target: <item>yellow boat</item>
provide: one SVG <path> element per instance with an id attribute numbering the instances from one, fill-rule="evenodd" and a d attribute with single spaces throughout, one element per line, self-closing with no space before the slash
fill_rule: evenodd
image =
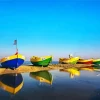
<path id="1" fill-rule="evenodd" d="M 80 57 L 74 57 L 72 58 L 63 60 L 62 63 L 65 64 L 76 64 Z"/>
<path id="2" fill-rule="evenodd" d="M 59 63 L 61 63 L 65 60 L 68 60 L 70 58 L 59 58 Z"/>
<path id="3" fill-rule="evenodd" d="M 72 53 L 71 55 L 70 53 L 69 58 L 59 58 L 59 63 L 61 63 L 66 60 L 70 60 L 68 59 L 73 58 Z"/>

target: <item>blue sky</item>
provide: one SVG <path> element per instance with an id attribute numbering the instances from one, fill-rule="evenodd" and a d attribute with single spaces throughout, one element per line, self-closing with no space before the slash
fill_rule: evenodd
<path id="1" fill-rule="evenodd" d="M 14 41 L 17 37 L 18 43 L 19 53 L 20 53 L 26 56 L 26 60 L 28 60 L 31 56 L 35 55 L 40 56 L 48 55 L 52 55 L 54 56 L 54 60 L 58 60 L 59 57 L 68 57 L 69 52 L 75 56 L 80 56 L 86 58 L 92 57 L 96 58 L 100 57 L 100 45 L 99 47 L 100 41 L 100 1 L 94 0 L 0 0 L 0 51 L 0 57 L 11 55 L 16 52 L 15 51 L 15 47 L 13 44 Z"/>

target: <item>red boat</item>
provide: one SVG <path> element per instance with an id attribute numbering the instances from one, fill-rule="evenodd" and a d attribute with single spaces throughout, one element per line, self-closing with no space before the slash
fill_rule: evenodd
<path id="1" fill-rule="evenodd" d="M 78 64 L 92 64 L 93 63 L 93 59 L 79 59 L 77 63 Z"/>

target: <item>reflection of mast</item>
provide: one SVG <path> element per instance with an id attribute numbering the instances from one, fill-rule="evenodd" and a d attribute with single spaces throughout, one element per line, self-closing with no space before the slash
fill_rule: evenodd
<path id="1" fill-rule="evenodd" d="M 14 94 L 10 94 L 10 100 L 13 100 Z"/>
<path id="2" fill-rule="evenodd" d="M 69 74 L 70 78 L 74 78 L 76 76 L 74 74 L 70 73 Z"/>

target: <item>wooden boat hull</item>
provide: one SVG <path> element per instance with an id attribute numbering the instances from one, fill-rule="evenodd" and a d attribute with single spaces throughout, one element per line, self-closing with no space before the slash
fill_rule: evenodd
<path id="1" fill-rule="evenodd" d="M 59 63 L 63 63 L 64 60 L 68 60 L 70 58 L 59 58 Z"/>
<path id="2" fill-rule="evenodd" d="M 43 57 L 35 57 L 37 58 L 34 57 L 30 59 L 31 63 L 35 66 L 42 66 L 40 67 L 44 66 L 42 67 L 47 67 L 50 63 L 52 60 L 52 56 L 45 56 Z"/>
<path id="3" fill-rule="evenodd" d="M 51 74 L 52 73 L 50 73 L 47 71 L 40 71 L 36 72 L 32 72 L 30 73 L 30 77 L 35 78 L 35 79 L 41 81 L 39 82 L 44 82 L 50 84 L 52 84 L 53 78 Z"/>
<path id="4" fill-rule="evenodd" d="M 0 75 L 0 87 L 4 89 L 4 90 L 13 94 L 15 94 L 22 88 L 23 84 L 23 79 L 21 74 L 13 75 L 15 74 L 3 74 L 5 75 Z"/>
<path id="5" fill-rule="evenodd" d="M 93 64 L 100 64 L 100 59 L 95 59 L 97 60 L 93 60 Z"/>
<path id="6" fill-rule="evenodd" d="M 63 64 L 76 64 L 79 59 L 79 57 L 72 57 L 74 58 L 67 59 L 62 61 Z"/>
<path id="7" fill-rule="evenodd" d="M 0 60 L 2 67 L 7 68 L 11 68 L 12 69 L 17 68 L 23 64 L 25 59 L 25 57 L 19 54 L 18 55 L 14 55 L 7 57 L 3 58 Z"/>
<path id="8" fill-rule="evenodd" d="M 89 60 L 81 59 L 82 60 L 78 60 L 77 64 L 92 64 L 93 62 L 93 60 Z"/>

